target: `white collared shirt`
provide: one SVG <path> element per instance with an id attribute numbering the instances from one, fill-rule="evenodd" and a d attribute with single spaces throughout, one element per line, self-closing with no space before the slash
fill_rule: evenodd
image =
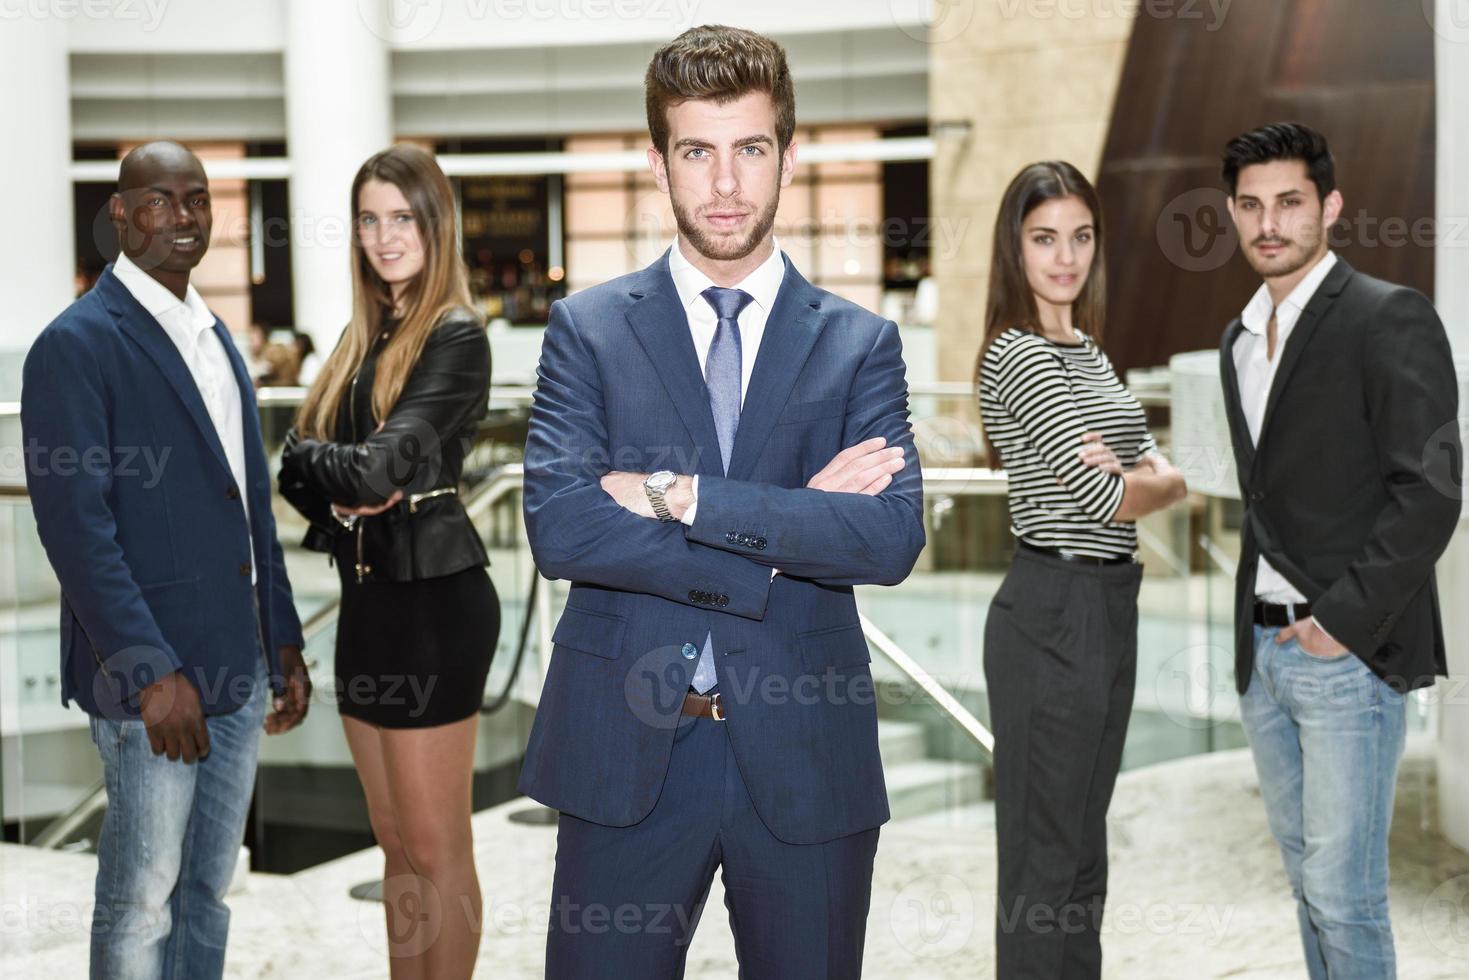
<path id="1" fill-rule="evenodd" d="M 773 240 L 772 254 L 735 287 L 747 293 L 754 299 L 744 307 L 738 318 L 741 342 L 741 408 L 747 392 L 766 325 L 785 274 L 784 257 L 777 241 Z M 702 296 L 703 291 L 716 284 L 682 254 L 680 241 L 676 239 L 669 253 L 669 269 L 686 316 L 702 373 L 719 322 L 713 306 Z M 683 523 L 692 527 L 696 515 L 698 494 L 698 476 L 694 475 L 692 490 L 694 501 L 682 517 Z"/>
<path id="2" fill-rule="evenodd" d="M 241 393 L 227 353 L 214 328 L 216 319 L 191 283 L 183 301 L 142 270 L 124 254 L 119 254 L 112 270 L 120 282 L 158 323 L 178 350 L 200 394 L 226 456 L 248 524 L 249 520 Z M 252 584 L 257 580 L 251 548 Z"/>
<path id="3" fill-rule="evenodd" d="M 1287 341 L 1302 313 L 1339 259 L 1330 250 L 1276 309 L 1267 285 L 1262 285 L 1241 314 L 1243 328 L 1231 351 L 1237 372 L 1240 400 L 1252 442 L 1258 444 L 1269 396 Z M 1306 598 L 1262 556 L 1257 564 L 1256 597 L 1262 601 L 1279 604 L 1305 604 Z M 1277 335 L 1274 357 L 1268 355 L 1268 325 L 1273 312 L 1276 319 Z"/>

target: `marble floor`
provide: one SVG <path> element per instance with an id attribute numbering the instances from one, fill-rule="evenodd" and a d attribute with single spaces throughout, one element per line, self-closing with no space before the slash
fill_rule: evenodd
<path id="1" fill-rule="evenodd" d="M 1244 752 L 1222 752 L 1124 773 L 1112 809 L 1112 883 L 1104 941 L 1108 979 L 1234 978 L 1296 980 L 1305 976 L 1298 957 L 1294 914 L 1276 852 L 1266 830 L 1250 760 Z M 889 825 L 883 831 L 869 922 L 866 977 L 910 980 L 991 977 L 994 841 L 980 811 L 971 810 L 957 827 L 931 817 Z M 380 905 L 352 900 L 348 888 L 378 873 L 376 854 L 364 851 L 290 877 L 244 875 L 231 901 L 234 914 L 227 974 L 240 978 L 386 978 Z M 1410 980 L 1447 980 L 1469 976 L 1469 856 L 1447 844 L 1435 830 L 1432 742 L 1412 741 L 1400 781 L 1393 836 L 1392 906 L 1401 976 Z M 67 978 L 85 975 L 93 858 L 6 846 L 0 848 L 0 978 Z M 476 816 L 477 862 L 486 899 L 478 977 L 539 977 L 555 831 L 507 819 L 529 805 L 521 799 Z M 736 978 L 737 972 L 717 881 L 709 912 L 689 952 L 689 978 Z"/>

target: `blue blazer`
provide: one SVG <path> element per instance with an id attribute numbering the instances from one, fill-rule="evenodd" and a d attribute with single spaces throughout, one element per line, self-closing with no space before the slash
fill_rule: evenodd
<path id="1" fill-rule="evenodd" d="M 711 633 L 730 740 L 758 813 L 776 837 L 791 843 L 817 843 L 878 826 L 890 816 L 878 749 L 874 687 L 852 587 L 862 583 L 897 584 L 909 574 L 924 543 L 921 476 L 908 417 L 905 372 L 896 325 L 808 283 L 789 262 L 749 383 L 728 472 L 724 474 L 705 382 L 665 255 L 651 267 L 556 302 L 546 331 L 527 443 L 524 506 L 530 545 L 542 573 L 572 582 L 527 750 L 520 789 L 551 807 L 600 824 L 626 827 L 646 817 L 659 797 L 683 700 L 706 635 Z M 600 488 L 599 478 L 611 470 L 699 474 L 696 524 L 661 523 L 628 513 Z M 880 495 L 833 494 L 804 487 L 838 451 L 876 435 L 905 450 L 906 466 Z"/>
<path id="2" fill-rule="evenodd" d="M 180 668 L 198 688 L 206 715 L 235 711 L 248 697 L 264 641 L 274 691 L 282 692 L 278 646 L 303 643 L 271 509 L 270 483 L 251 380 L 229 335 L 217 318 L 214 327 L 230 358 L 240 393 L 248 484 L 238 488 L 197 386 L 175 344 L 108 267 L 94 287 L 43 330 L 24 362 L 21 415 L 27 478 L 39 535 L 61 585 L 62 704 L 74 701 L 90 714 L 116 718 L 137 716 L 137 693 L 162 676 Z M 249 523 L 239 501 L 243 492 L 250 507 Z M 251 590 L 251 557 L 257 570 L 257 587 Z"/>

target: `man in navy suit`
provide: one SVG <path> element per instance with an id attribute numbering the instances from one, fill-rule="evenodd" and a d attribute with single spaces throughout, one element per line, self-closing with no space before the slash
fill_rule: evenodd
<path id="1" fill-rule="evenodd" d="M 874 689 L 852 586 L 902 582 L 923 547 L 921 478 L 908 419 L 906 382 L 896 325 L 809 284 L 781 252 L 771 233 L 780 193 L 795 174 L 794 99 L 784 51 L 765 36 L 722 26 L 689 30 L 654 55 L 646 83 L 652 174 L 673 205 L 679 238 L 653 266 L 555 303 L 546 332 L 526 451 L 525 512 L 532 551 L 544 574 L 571 582 L 520 783 L 525 793 L 561 811 L 546 966 L 547 977 L 644 980 L 682 976 L 687 947 L 716 869 L 721 869 L 742 977 L 782 979 L 859 976 L 878 827 L 889 815 L 878 747 Z"/>
<path id="2" fill-rule="evenodd" d="M 91 954 L 93 978 L 222 977 L 229 915 L 223 900 L 236 864 L 254 783 L 260 729 L 283 733 L 303 720 L 312 690 L 301 655 L 302 636 L 271 511 L 270 485 L 251 381 L 229 335 L 188 281 L 209 243 L 212 222 L 208 184 L 199 159 L 179 144 L 164 142 L 141 145 L 125 157 L 109 215 L 119 232 L 122 254 L 90 291 L 45 328 L 25 359 L 21 410 L 27 474 L 39 535 L 61 586 L 62 704 L 74 701 L 87 712 L 103 765 L 109 803 L 100 836 Z M 266 718 L 267 684 L 274 693 L 273 712 Z"/>

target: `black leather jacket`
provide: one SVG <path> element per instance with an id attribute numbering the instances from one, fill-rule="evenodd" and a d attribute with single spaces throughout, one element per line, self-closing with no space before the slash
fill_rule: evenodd
<path id="1" fill-rule="evenodd" d="M 371 408 L 371 394 L 378 358 L 396 324 L 388 320 L 339 407 L 335 442 L 301 438 L 294 428 L 286 437 L 279 480 L 280 494 L 312 523 L 302 546 L 331 554 L 357 572 L 359 580 L 402 581 L 439 577 L 488 563 L 486 551 L 457 494 L 464 458 L 473 445 L 477 422 L 486 415 L 491 364 L 488 339 L 481 321 L 469 310 L 450 312 L 436 325 L 385 424 L 379 429 Z M 382 504 L 399 490 L 404 499 L 382 514 L 357 520 L 349 529 L 331 513 L 330 505 L 360 506 Z"/>

